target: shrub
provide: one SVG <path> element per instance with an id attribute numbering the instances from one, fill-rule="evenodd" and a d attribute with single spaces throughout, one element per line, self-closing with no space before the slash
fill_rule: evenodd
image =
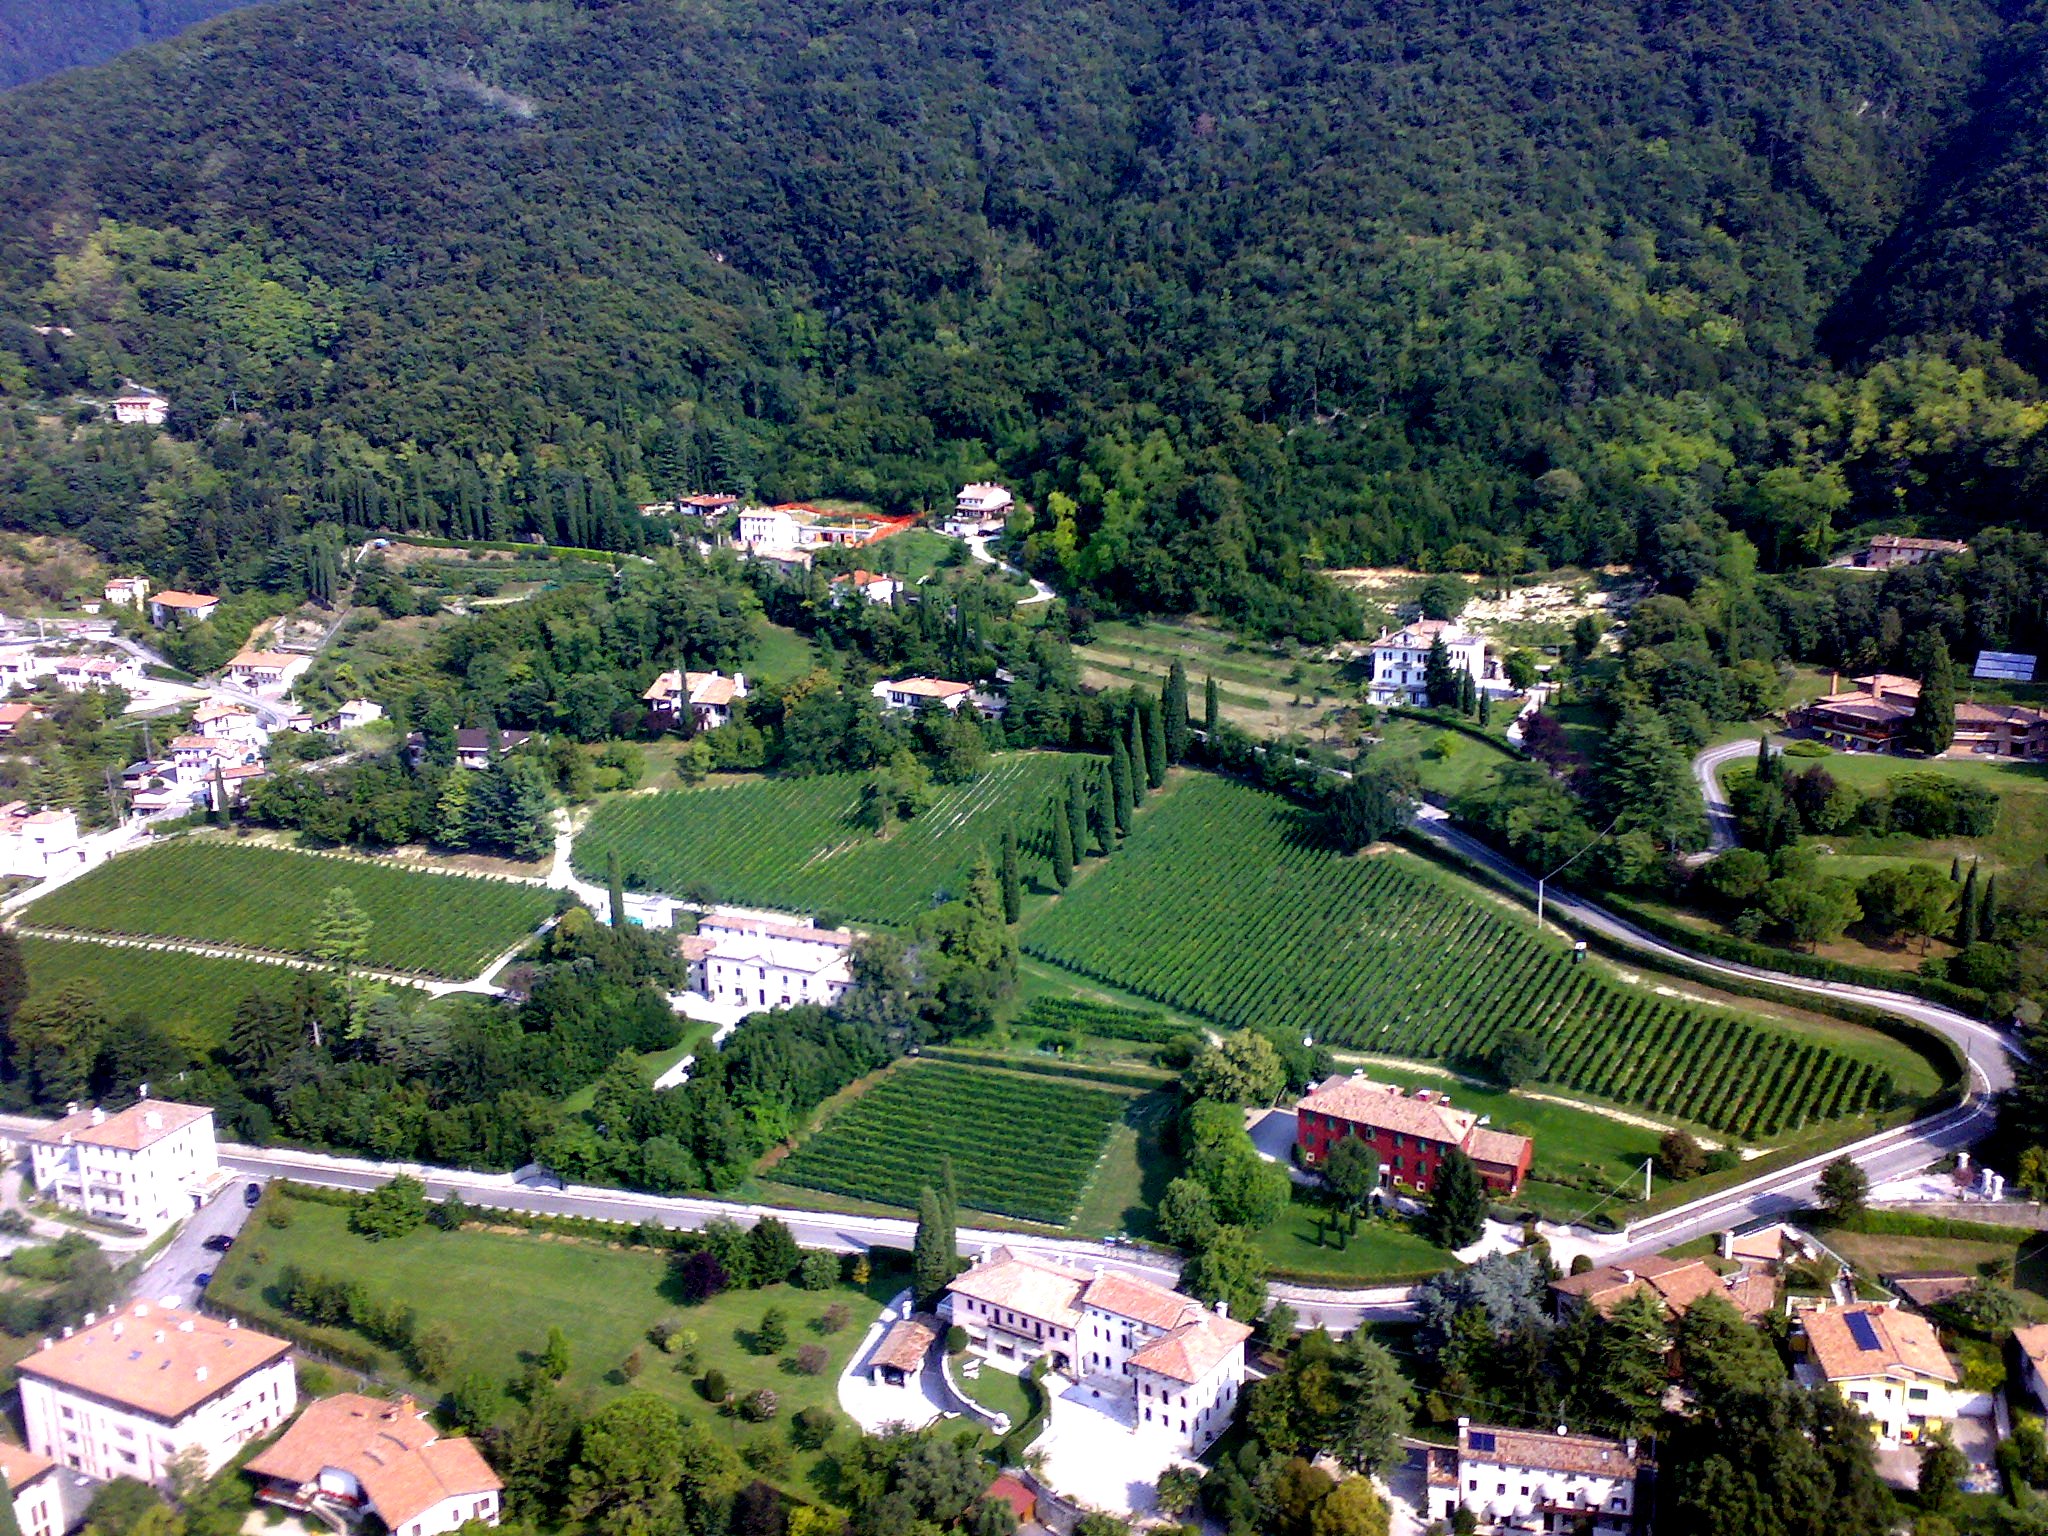
<path id="1" fill-rule="evenodd" d="M 792 1441 L 802 1450 L 816 1450 L 826 1443 L 839 1426 L 838 1416 L 829 1409 L 814 1406 L 800 1410 L 793 1418 L 790 1432 Z"/>
<path id="2" fill-rule="evenodd" d="M 850 1310 L 846 1304 L 835 1302 L 829 1306 L 819 1319 L 817 1325 L 819 1331 L 827 1335 L 834 1334 L 844 1329 L 850 1320 Z M 860 1263 L 866 1263 L 865 1256 Z"/>
<path id="3" fill-rule="evenodd" d="M 803 1375 L 816 1376 L 823 1373 L 829 1361 L 828 1351 L 820 1344 L 805 1344 L 799 1348 L 795 1357 L 796 1368 Z"/>
<path id="4" fill-rule="evenodd" d="M 1681 1181 L 1696 1177 L 1706 1170 L 1706 1155 L 1695 1138 L 1682 1129 L 1674 1128 L 1664 1134 L 1660 1140 L 1657 1156 L 1658 1169 L 1666 1179 Z"/>
<path id="5" fill-rule="evenodd" d="M 775 1417 L 779 1404 L 778 1395 L 770 1388 L 757 1388 L 739 1401 L 738 1410 L 741 1416 L 750 1422 L 764 1422 Z"/>
<path id="6" fill-rule="evenodd" d="M 708 1370 L 699 1382 L 699 1390 L 706 1400 L 713 1403 L 723 1403 L 730 1396 L 730 1388 L 725 1374 L 715 1367 Z"/>
<path id="7" fill-rule="evenodd" d="M 820 1291 L 831 1288 L 838 1280 L 840 1272 L 839 1260 L 834 1254 L 818 1251 L 804 1253 L 795 1273 L 795 1282 L 801 1290 Z"/>
<path id="8" fill-rule="evenodd" d="M 637 1348 L 630 1352 L 620 1364 L 619 1373 L 626 1382 L 631 1383 L 641 1374 L 644 1362 L 642 1352 Z"/>
<path id="9" fill-rule="evenodd" d="M 770 1307 L 764 1314 L 753 1338 L 751 1351 L 761 1354 L 773 1354 L 785 1347 L 788 1342 L 787 1316 L 780 1307 Z"/>
<path id="10" fill-rule="evenodd" d="M 375 1189 L 365 1192 L 355 1200 L 348 1219 L 349 1229 L 373 1241 L 396 1239 L 416 1231 L 428 1218 L 423 1183 L 409 1176 L 399 1175 Z"/>
<path id="11" fill-rule="evenodd" d="M 741 1459 L 753 1470 L 768 1477 L 779 1476 L 790 1468 L 791 1458 L 788 1448 L 775 1440 L 762 1436 L 751 1441 L 740 1450 Z"/>
<path id="12" fill-rule="evenodd" d="M 969 1343 L 969 1336 L 966 1330 L 958 1325 L 953 1325 L 946 1330 L 945 1347 L 948 1354 L 957 1355 L 964 1353 Z"/>

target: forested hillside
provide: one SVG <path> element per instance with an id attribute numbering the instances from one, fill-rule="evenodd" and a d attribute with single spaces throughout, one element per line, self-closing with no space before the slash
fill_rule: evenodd
<path id="1" fill-rule="evenodd" d="M 102 62 L 125 50 L 145 42 L 171 37 L 189 26 L 253 0 L 0 0 L 0 91 L 72 67 Z"/>
<path id="2" fill-rule="evenodd" d="M 1127 608 L 1208 609 L 1252 628 L 1318 639 L 1357 622 L 1316 568 L 1429 557 L 1470 568 L 1645 557 L 1684 519 L 1717 513 L 1750 532 L 1770 565 L 1809 562 L 1852 520 L 1969 525 L 2039 491 L 2038 203 L 2020 178 L 2043 151 L 2033 21 L 1975 0 L 1814 0 L 1801 6 L 1613 0 L 1533 7 L 1516 0 L 1221 0 L 874 4 L 856 0 L 290 0 L 0 99 L 0 393 L 44 407 L 0 419 L 0 522 L 65 529 L 168 580 L 289 585 L 330 522 L 633 546 L 636 501 L 695 488 L 934 506 L 964 477 L 1001 472 L 1040 508 L 1027 558 L 1068 585 Z M 173 396 L 171 440 L 72 430 L 80 398 L 105 397 L 127 376 Z"/>

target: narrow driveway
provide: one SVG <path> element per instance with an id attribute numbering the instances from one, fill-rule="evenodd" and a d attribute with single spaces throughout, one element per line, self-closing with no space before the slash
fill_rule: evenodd
<path id="1" fill-rule="evenodd" d="M 196 1277 L 213 1270 L 222 1256 L 205 1248 L 206 1239 L 220 1235 L 237 1237 L 250 1213 L 243 1194 L 245 1180 L 237 1177 L 227 1189 L 191 1217 L 168 1246 L 150 1263 L 129 1287 L 128 1300 L 158 1302 L 190 1308 L 202 1293 Z"/>
<path id="2" fill-rule="evenodd" d="M 1727 765 L 1756 755 L 1757 749 L 1755 741 L 1747 739 L 1708 748 L 1693 758 L 1692 770 L 1701 790 L 1708 820 L 1709 852 L 1718 853 L 1737 846 L 1736 824 L 1732 807 L 1721 784 L 1720 774 Z"/>

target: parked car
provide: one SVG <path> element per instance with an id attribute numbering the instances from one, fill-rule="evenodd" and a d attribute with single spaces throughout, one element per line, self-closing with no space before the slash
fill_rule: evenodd
<path id="1" fill-rule="evenodd" d="M 245 1205 L 252 1207 L 258 1203 L 262 1194 L 262 1185 L 256 1181 L 246 1184 L 243 1193 Z"/>
<path id="2" fill-rule="evenodd" d="M 213 1277 L 211 1270 L 196 1273 L 192 1281 L 196 1289 L 203 1290 L 207 1287 Z"/>
<path id="3" fill-rule="evenodd" d="M 202 1241 L 202 1246 L 205 1250 L 216 1253 L 224 1253 L 232 1247 L 234 1240 L 232 1235 L 224 1233 L 209 1235 Z"/>

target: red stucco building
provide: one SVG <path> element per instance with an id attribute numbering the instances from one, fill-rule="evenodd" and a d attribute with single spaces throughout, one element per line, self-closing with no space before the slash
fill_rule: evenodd
<path id="1" fill-rule="evenodd" d="M 1444 1092 L 1424 1088 L 1405 1093 L 1401 1088 L 1355 1075 L 1330 1077 L 1300 1100 L 1296 1110 L 1298 1155 L 1304 1166 L 1318 1168 L 1332 1144 L 1349 1135 L 1369 1141 L 1379 1156 L 1383 1182 L 1396 1182 L 1425 1193 L 1431 1186 L 1442 1158 L 1453 1147 L 1470 1156 L 1487 1186 L 1501 1194 L 1515 1194 L 1529 1172 L 1534 1144 L 1526 1137 L 1495 1131 L 1481 1124 L 1473 1114 L 1453 1108 Z"/>

